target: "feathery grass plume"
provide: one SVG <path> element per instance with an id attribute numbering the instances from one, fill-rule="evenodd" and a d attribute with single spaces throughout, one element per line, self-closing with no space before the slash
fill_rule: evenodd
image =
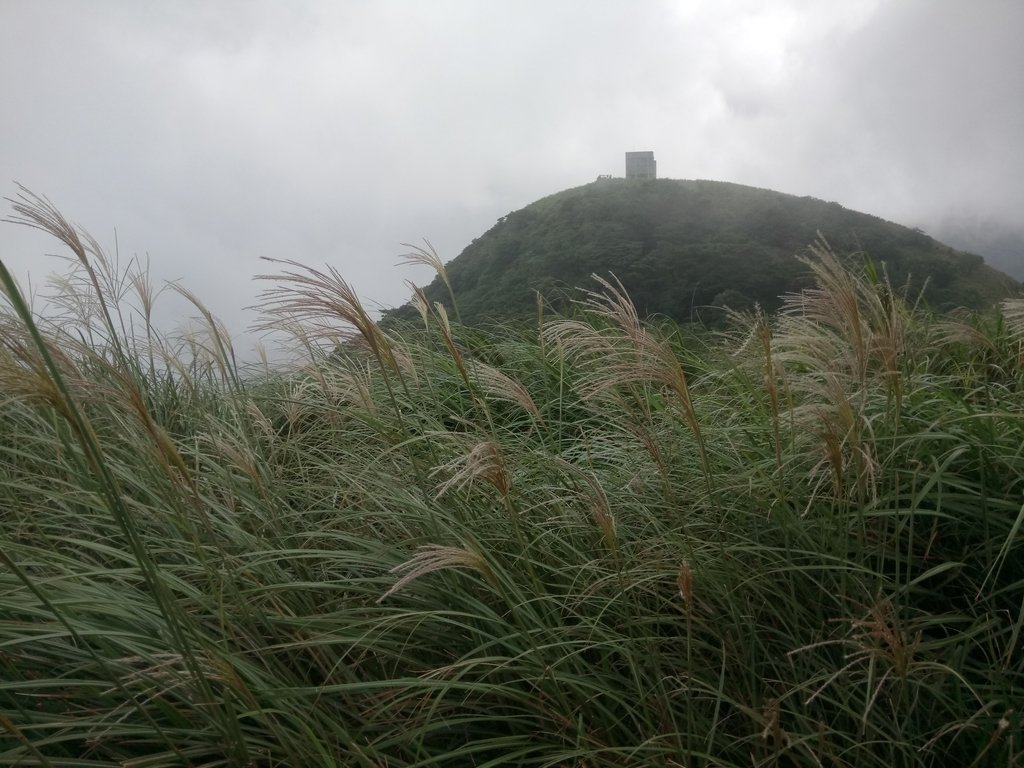
<path id="1" fill-rule="evenodd" d="M 65 415 L 70 414 L 65 396 L 50 373 L 48 365 L 51 363 L 60 370 L 64 381 L 89 383 L 74 361 L 52 339 L 42 336 L 35 338 L 14 318 L 5 314 L 0 317 L 0 387 L 6 396 L 11 396 L 25 400 L 45 403 L 56 411 Z"/>
<path id="2" fill-rule="evenodd" d="M 1024 299 L 1015 298 L 1017 299 L 1007 299 L 1002 302 L 1001 307 L 1008 329 L 1010 337 L 1015 341 L 1020 342 L 1024 342 Z"/>
<path id="3" fill-rule="evenodd" d="M 796 420 L 822 439 L 821 447 L 833 474 L 836 497 L 844 496 L 849 467 L 855 470 L 849 485 L 863 502 L 875 497 L 878 452 L 871 439 L 876 427 L 867 416 L 877 383 L 881 383 L 886 394 L 888 423 L 898 424 L 902 407 L 907 350 L 912 344 L 911 311 L 869 263 L 866 279 L 857 278 L 822 239 L 811 247 L 812 258 L 804 259 L 815 275 L 815 286 L 785 300 L 774 331 L 772 349 L 776 360 L 789 370 L 787 384 L 802 402 L 792 412 Z"/>
<path id="4" fill-rule="evenodd" d="M 150 452 L 166 476 L 176 483 L 180 483 L 190 492 L 190 496 L 197 491 L 196 479 L 187 464 L 179 448 L 171 438 L 164 427 L 158 423 L 148 404 L 146 394 L 139 385 L 138 380 L 112 371 L 112 378 L 122 384 L 118 394 L 126 406 L 125 411 L 132 416 L 148 438 Z"/>
<path id="5" fill-rule="evenodd" d="M 874 481 L 877 476 L 876 451 L 872 441 L 873 431 L 867 416 L 868 405 L 863 395 L 851 397 L 847 380 L 836 374 L 824 373 L 816 383 L 815 392 L 824 402 L 808 402 L 793 409 L 796 422 L 812 425 L 813 433 L 821 439 L 822 459 L 809 473 L 813 476 L 819 468 L 828 466 L 835 498 L 843 499 L 848 488 L 856 490 L 858 502 L 867 502 L 877 497 L 877 487 Z"/>
<path id="6" fill-rule="evenodd" d="M 970 388 L 986 380 L 990 366 L 999 364 L 1002 346 L 997 322 L 996 328 L 986 327 L 986 318 L 964 309 L 934 320 L 929 348 L 942 348 L 945 353 L 941 358 L 960 378 L 964 386 Z M 1001 318 L 1005 319 L 1005 308 Z"/>
<path id="7" fill-rule="evenodd" d="M 812 258 L 800 258 L 811 270 L 815 278 L 815 286 L 804 290 L 800 296 L 799 306 L 802 317 L 811 322 L 829 329 L 846 342 L 841 349 L 849 354 L 845 366 L 857 381 L 863 382 L 866 378 L 870 356 L 870 330 L 861 306 L 866 292 L 864 282 L 856 279 L 842 263 L 823 239 L 809 247 Z"/>
<path id="8" fill-rule="evenodd" d="M 764 376 L 765 386 L 769 396 L 775 453 L 776 469 L 778 474 L 780 487 L 785 485 L 785 474 L 784 470 L 779 385 L 779 381 L 783 381 L 783 388 L 787 387 L 784 368 L 775 361 L 773 354 L 771 325 L 762 310 L 758 306 L 755 330 L 764 358 Z"/>
<path id="9" fill-rule="evenodd" d="M 844 657 L 845 664 L 826 678 L 805 701 L 805 706 L 812 703 L 840 679 L 860 668 L 866 668 L 868 693 L 864 709 L 860 715 L 862 725 L 866 725 L 872 709 L 879 700 L 880 694 L 887 684 L 905 682 L 912 672 L 920 672 L 925 675 L 948 674 L 956 675 L 950 667 L 930 661 L 918 660 L 922 643 L 923 632 L 913 625 L 904 627 L 895 614 L 894 606 L 889 599 L 880 596 L 869 606 L 866 618 L 854 618 L 849 621 L 850 633 L 846 638 L 827 642 L 847 647 L 849 651 Z M 789 653 L 790 657 L 811 649 L 799 648 Z"/>
<path id="10" fill-rule="evenodd" d="M 493 587 L 496 583 L 496 578 L 485 558 L 479 553 L 467 547 L 454 547 L 430 544 L 418 547 L 416 554 L 408 560 L 392 568 L 389 572 L 396 575 L 403 574 L 377 601 L 379 603 L 401 591 L 414 581 L 432 572 L 454 568 L 469 568 L 479 573 Z"/>
<path id="11" fill-rule="evenodd" d="M 407 280 L 405 282 L 411 293 L 411 297 L 410 301 L 417 310 L 425 327 L 429 330 L 430 302 L 422 288 Z"/>
<path id="12" fill-rule="evenodd" d="M 259 330 L 273 330 L 280 327 L 280 320 L 303 323 L 310 338 L 325 337 L 333 340 L 341 334 L 344 339 L 347 332 L 336 325 L 339 320 L 353 329 L 348 332 L 348 338 L 361 337 L 382 368 L 400 373 L 390 341 L 365 309 L 352 286 L 332 266 L 323 272 L 295 261 L 262 257 L 268 262 L 285 265 L 286 269 L 279 273 L 257 275 L 256 279 L 275 282 L 279 284 L 260 293 L 262 302 L 259 307 L 268 319 L 256 325 Z"/>
<path id="13" fill-rule="evenodd" d="M 881 279 L 869 258 L 866 263 L 866 278 L 858 279 L 839 259 L 823 237 L 809 247 L 811 257 L 800 259 L 811 268 L 817 286 L 804 290 L 797 303 L 804 318 L 830 330 L 845 342 L 842 350 L 848 353 L 844 365 L 855 379 L 863 384 L 870 373 L 882 376 L 896 399 L 897 411 L 901 395 L 902 362 L 907 349 L 909 311 L 905 302 L 893 289 L 884 273 Z M 788 301 L 783 305 L 787 309 L 794 308 L 794 302 Z"/>
<path id="14" fill-rule="evenodd" d="M 693 583 L 693 570 L 688 561 L 683 561 L 680 567 L 677 577 L 677 588 L 680 596 L 687 611 L 692 610 L 694 598 Z"/>
<path id="15" fill-rule="evenodd" d="M 515 403 L 519 405 L 539 422 L 543 424 L 543 418 L 536 404 L 527 389 L 520 383 L 493 366 L 477 361 L 470 361 L 468 367 L 469 372 L 487 394 L 497 399 Z"/>
<path id="16" fill-rule="evenodd" d="M 591 276 L 605 289 L 601 292 L 588 291 L 584 306 L 592 315 L 608 324 L 618 332 L 601 329 L 590 324 L 574 320 L 558 320 L 549 322 L 542 331 L 542 337 L 561 348 L 571 359 L 590 365 L 589 375 L 580 382 L 580 389 L 585 397 L 600 397 L 624 385 L 653 382 L 666 388 L 673 393 L 681 409 L 683 421 L 690 429 L 696 440 L 702 469 L 709 493 L 714 489 L 704 438 L 691 395 L 687 376 L 677 356 L 668 342 L 653 335 L 641 321 L 622 284 L 613 276 L 614 283 L 596 275 Z"/>
<path id="17" fill-rule="evenodd" d="M 611 512 L 609 500 L 602 487 L 595 482 L 591 482 L 591 497 L 590 510 L 592 518 L 600 530 L 605 547 L 611 555 L 618 555 L 619 545 L 615 518 Z"/>
<path id="18" fill-rule="evenodd" d="M 20 191 L 16 198 L 4 198 L 10 202 L 15 215 L 5 220 L 30 227 L 51 235 L 66 245 L 87 274 L 93 289 L 92 297 L 98 304 L 108 336 L 107 340 L 118 354 L 122 354 L 119 329 L 115 324 L 107 298 L 117 293 L 109 280 L 105 289 L 99 273 L 93 264 L 94 258 L 106 263 L 102 249 L 89 235 L 70 223 L 48 198 L 34 194 L 22 185 L 17 185 Z"/>
<path id="19" fill-rule="evenodd" d="M 445 284 L 457 322 L 461 323 L 461 317 L 458 306 L 445 266 L 431 243 L 425 239 L 425 248 L 405 243 L 401 245 L 413 249 L 403 256 L 400 265 L 424 265 L 432 268 Z"/>
<path id="20" fill-rule="evenodd" d="M 414 388 L 418 383 L 419 376 L 415 358 L 408 348 L 397 338 L 393 335 L 388 335 L 391 345 L 392 354 L 396 365 L 403 378 L 403 381 L 408 381 Z"/>
<path id="21" fill-rule="evenodd" d="M 775 358 L 774 351 L 772 323 L 758 304 L 753 311 L 743 312 L 727 309 L 726 317 L 734 330 L 723 335 L 734 347 L 730 356 L 750 366 L 753 375 L 760 380 L 768 397 L 775 458 L 775 468 L 780 489 L 785 487 L 785 467 L 783 461 L 783 446 L 781 412 L 783 395 L 788 393 L 785 367 Z M 757 356 L 751 356 L 751 347 L 757 348 Z"/>
<path id="22" fill-rule="evenodd" d="M 440 302 L 435 302 L 433 306 L 434 311 L 439 321 L 439 329 L 446 347 L 456 365 L 456 367 L 468 390 L 472 393 L 473 387 L 469 375 L 465 359 L 455 340 L 446 309 Z"/>
<path id="23" fill-rule="evenodd" d="M 153 321 L 153 314 L 156 303 L 160 296 L 169 287 L 166 285 L 158 289 L 154 287 L 149 266 L 148 256 L 145 265 L 133 259 L 136 268 L 129 271 L 125 276 L 140 304 L 139 312 L 144 324 L 144 328 L 147 338 L 152 340 L 155 332 Z"/>
<path id="24" fill-rule="evenodd" d="M 587 490 L 584 495 L 585 503 L 591 517 L 601 534 L 603 542 L 609 554 L 615 556 L 619 555 L 619 544 L 616 521 L 611 509 L 611 504 L 608 495 L 594 471 L 559 458 L 556 462 L 557 466 L 566 472 L 570 477 L 583 480 Z"/>
<path id="25" fill-rule="evenodd" d="M 1010 348 L 1009 352 L 1011 356 L 1010 362 L 1013 366 L 1014 373 L 1019 377 L 1024 369 L 1024 299 L 1006 299 L 1001 306 L 1002 315 L 1005 321 Z"/>
<path id="26" fill-rule="evenodd" d="M 208 343 L 207 350 L 215 361 L 223 382 L 240 393 L 244 391 L 244 386 L 238 375 L 238 365 L 230 334 L 223 322 L 216 318 L 200 299 L 191 291 L 176 283 L 172 283 L 170 287 L 198 310 L 204 322 L 206 333 L 205 338 Z"/>
<path id="27" fill-rule="evenodd" d="M 373 373 L 367 364 L 360 365 L 354 361 L 349 364 L 337 367 L 331 376 L 324 378 L 324 392 L 329 397 L 329 401 L 340 404 L 350 401 L 358 402 L 371 415 L 377 415 L 377 406 L 371 389 L 374 382 Z"/>
<path id="28" fill-rule="evenodd" d="M 408 389 L 395 349 L 395 342 L 382 331 L 363 306 L 352 286 L 331 266 L 326 272 L 311 268 L 294 261 L 264 258 L 273 263 L 282 264 L 289 268 L 276 275 L 258 275 L 257 279 L 277 282 L 278 286 L 262 291 L 263 304 L 260 309 L 270 318 L 257 326 L 268 331 L 280 326 L 280 321 L 301 323 L 312 339 L 318 336 L 336 338 L 338 331 L 336 324 L 339 320 L 350 326 L 354 331 L 349 338 L 360 338 L 378 364 L 393 412 L 403 433 L 409 433 L 390 375 L 395 374 L 402 389 L 408 398 Z M 416 463 L 416 472 L 421 471 Z"/>
<path id="29" fill-rule="evenodd" d="M 507 498 L 511 492 L 512 478 L 506 465 L 501 447 L 496 441 L 486 440 L 474 444 L 469 451 L 433 469 L 431 475 L 451 474 L 449 478 L 440 485 L 437 491 L 438 498 L 453 490 L 461 491 L 477 480 L 482 480 L 496 489 L 503 498 Z"/>
<path id="30" fill-rule="evenodd" d="M 490 432 L 494 433 L 494 425 L 488 405 L 479 395 L 470 374 L 469 365 L 454 336 L 445 306 L 439 302 L 435 302 L 433 306 L 435 314 L 438 319 L 438 328 L 445 346 L 454 363 L 459 374 L 471 398 L 474 405 L 487 425 Z"/>

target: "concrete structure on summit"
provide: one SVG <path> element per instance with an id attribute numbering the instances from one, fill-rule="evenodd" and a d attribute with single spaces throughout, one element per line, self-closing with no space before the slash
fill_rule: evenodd
<path id="1" fill-rule="evenodd" d="M 626 152 L 625 156 L 626 172 L 625 173 L 626 179 L 656 179 L 656 163 L 653 151 L 637 151 L 635 152 Z"/>

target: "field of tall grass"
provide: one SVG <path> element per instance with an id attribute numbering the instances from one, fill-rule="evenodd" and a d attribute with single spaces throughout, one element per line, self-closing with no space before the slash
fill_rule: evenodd
<path id="1" fill-rule="evenodd" d="M 5 268 L 0 313 L 0 764 L 24 766 L 354 766 L 382 768 L 421 766 L 1015 766 L 1024 764 L 1024 557 L 1024 303 L 1013 299 L 992 315 L 937 317 L 902 297 L 868 261 L 853 269 L 819 242 L 808 255 L 816 283 L 774 316 L 740 315 L 718 336 L 641 320 L 616 281 L 599 281 L 571 317 L 540 316 L 533 327 L 466 328 L 418 294 L 421 324 L 382 329 L 337 272 L 278 262 L 265 277 L 265 324 L 291 334 L 305 361 L 286 370 L 237 365 L 226 332 L 190 293 L 206 329 L 175 337 L 158 331 L 151 320 L 156 292 L 143 270 L 119 267 L 45 200 L 26 193 L 14 200 L 14 219 L 53 234 L 79 264 L 56 303 L 64 311 L 34 314 Z M 410 257 L 443 269 L 431 251 Z"/>

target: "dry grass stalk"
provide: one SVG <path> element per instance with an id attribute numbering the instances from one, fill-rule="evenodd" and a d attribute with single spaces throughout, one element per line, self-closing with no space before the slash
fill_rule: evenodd
<path id="1" fill-rule="evenodd" d="M 477 361 L 472 361 L 469 366 L 469 371 L 474 379 L 479 383 L 486 393 L 497 399 L 516 403 L 543 424 L 543 419 L 538 408 L 530 394 L 524 386 L 493 366 Z"/>
<path id="2" fill-rule="evenodd" d="M 693 588 L 694 576 L 692 567 L 688 561 L 683 561 L 680 567 L 677 577 L 677 587 L 679 594 L 688 610 L 692 609 L 694 598 L 694 592 Z"/>
<path id="3" fill-rule="evenodd" d="M 900 626 L 892 601 L 881 595 L 868 609 L 867 618 L 850 620 L 851 635 L 847 639 L 829 640 L 795 649 L 787 654 L 792 656 L 828 645 L 842 645 L 852 649 L 843 657 L 846 663 L 830 675 L 804 702 L 806 706 L 816 699 L 837 680 L 850 670 L 865 665 L 872 668 L 879 661 L 884 662 L 885 671 L 874 680 L 874 686 L 862 715 L 862 723 L 866 723 L 871 710 L 889 679 L 895 677 L 904 680 L 913 669 L 923 633 Z"/>
<path id="4" fill-rule="evenodd" d="M 202 318 L 205 342 L 205 351 L 210 355 L 210 359 L 215 362 L 224 383 L 236 382 L 237 361 L 229 330 L 220 319 L 215 316 L 193 292 L 177 284 L 172 284 L 171 288 L 196 308 Z"/>
<path id="5" fill-rule="evenodd" d="M 578 388 L 586 399 L 605 396 L 623 386 L 651 382 L 664 387 L 672 393 L 682 412 L 682 418 L 696 438 L 706 481 L 711 488 L 710 473 L 701 429 L 691 396 L 687 375 L 670 345 L 665 341 L 654 336 L 642 323 L 634 306 L 618 279 L 613 283 L 596 275 L 591 276 L 604 288 L 603 292 L 588 292 L 585 304 L 591 313 L 610 324 L 614 330 L 609 331 L 575 320 L 558 320 L 546 324 L 542 330 L 542 339 L 552 343 L 568 357 L 591 368 L 589 375 L 583 378 Z"/>
<path id="6" fill-rule="evenodd" d="M 430 303 L 425 293 L 421 287 L 417 286 L 410 281 L 406 281 L 406 285 L 410 288 L 412 293 L 410 301 L 417 310 L 425 327 L 429 327 Z"/>
<path id="7" fill-rule="evenodd" d="M 759 342 L 764 361 L 764 370 L 763 379 L 770 403 L 776 464 L 776 469 L 779 474 L 779 483 L 784 482 L 783 474 L 782 445 L 780 418 L 780 399 L 778 383 L 780 379 L 784 381 L 785 372 L 783 367 L 774 360 L 772 344 L 772 330 L 767 318 L 758 306 L 754 328 L 754 332 Z"/>
<path id="8" fill-rule="evenodd" d="M 776 362 L 790 371 L 785 384 L 803 403 L 792 411 L 796 423 L 806 426 L 805 433 L 819 435 L 825 462 L 830 468 L 836 495 L 843 496 L 850 467 L 857 469 L 853 485 L 862 500 L 875 497 L 877 464 L 871 426 L 865 415 L 875 383 L 881 381 L 892 406 L 890 417 L 898 420 L 902 404 L 904 371 L 910 340 L 909 312 L 903 301 L 893 292 L 887 280 L 878 278 L 869 264 L 869 279 L 856 279 L 823 240 L 811 247 L 812 259 L 805 260 L 816 277 L 816 286 L 786 300 L 770 346 Z"/>
<path id="9" fill-rule="evenodd" d="M 167 476 L 174 480 L 181 482 L 194 492 L 197 486 L 196 481 L 178 447 L 162 426 L 158 424 L 148 406 L 146 397 L 140 388 L 136 379 L 120 373 L 116 370 L 111 372 L 113 377 L 121 384 L 120 390 L 121 396 L 127 405 L 127 410 L 141 426 L 149 439 L 152 452 Z"/>
<path id="10" fill-rule="evenodd" d="M 605 546 L 609 553 L 615 555 L 618 551 L 618 541 L 616 521 L 611 511 L 610 504 L 606 492 L 592 472 L 587 471 L 585 475 L 589 490 L 589 505 L 591 516 L 601 533 Z"/>
<path id="11" fill-rule="evenodd" d="M 45 361 L 25 329 L 14 318 L 0 316 L 0 389 L 8 396 L 26 400 L 45 403 L 67 416 L 67 404 L 63 395 L 50 375 Z M 43 341 L 50 356 L 66 381 L 91 384 L 72 359 L 50 338 L 44 336 Z"/>
<path id="12" fill-rule="evenodd" d="M 1006 299 L 1001 306 L 1011 343 L 1015 345 L 1016 361 L 1018 368 L 1024 363 L 1024 299 Z"/>
<path id="13" fill-rule="evenodd" d="M 31 192 L 19 184 L 20 191 L 16 198 L 9 198 L 15 215 L 6 220 L 14 223 L 24 225 L 51 235 L 69 248 L 78 264 L 85 270 L 92 291 L 83 292 L 73 287 L 69 292 L 61 292 L 62 296 L 78 303 L 74 311 L 83 313 L 79 318 L 90 328 L 89 319 L 94 315 L 89 307 L 95 307 L 101 318 L 106 342 L 119 359 L 125 359 L 120 332 L 126 330 L 115 325 L 112 311 L 123 296 L 128 287 L 128 282 L 122 278 L 106 256 L 102 248 L 92 236 L 74 225 L 60 213 L 50 200 Z"/>
<path id="14" fill-rule="evenodd" d="M 987 333 L 975 322 L 971 322 L 972 316 L 967 312 L 951 313 L 934 323 L 932 341 L 934 346 L 945 347 L 956 345 L 962 345 L 971 350 L 991 355 L 997 352 L 997 346 L 993 337 Z M 1004 318 L 1006 304 L 1003 304 Z"/>
<path id="15" fill-rule="evenodd" d="M 261 310 L 270 318 L 256 326 L 261 330 L 273 330 L 280 327 L 280 320 L 299 322 L 306 327 L 312 338 L 350 339 L 356 336 L 361 337 L 373 355 L 383 367 L 399 373 L 399 367 L 393 352 L 391 341 L 382 331 L 366 310 L 352 286 L 332 267 L 321 271 L 291 260 L 266 259 L 271 262 L 286 265 L 286 269 L 279 274 L 258 275 L 256 279 L 274 281 L 280 284 L 261 293 Z M 338 319 L 353 329 L 347 333 L 336 326 Z"/>
<path id="16" fill-rule="evenodd" d="M 1001 307 L 1010 335 L 1015 341 L 1020 341 L 1024 340 L 1024 299 L 1007 299 L 1002 302 Z"/>
<path id="17" fill-rule="evenodd" d="M 495 488 L 506 499 L 511 491 L 511 475 L 506 466 L 501 447 L 496 441 L 483 441 L 476 444 L 465 454 L 457 457 L 451 461 L 437 467 L 431 472 L 431 476 L 451 472 L 451 477 L 440 486 L 437 492 L 439 498 L 451 490 L 461 490 L 478 480 L 482 480 Z"/>
<path id="18" fill-rule="evenodd" d="M 867 618 L 852 620 L 851 627 L 854 631 L 853 639 L 860 648 L 852 655 L 879 656 L 884 657 L 892 667 L 896 675 L 902 678 L 906 676 L 914 660 L 922 636 L 922 632 L 916 632 L 912 636 L 900 626 L 892 602 L 887 598 L 881 597 L 869 607 Z"/>
<path id="19" fill-rule="evenodd" d="M 465 359 L 454 338 L 450 322 L 444 305 L 436 301 L 433 306 L 439 321 L 439 329 L 446 347 L 456 365 L 457 369 L 467 388 L 471 393 L 473 389 Z"/>
<path id="20" fill-rule="evenodd" d="M 424 240 L 425 247 L 416 246 L 409 244 L 402 244 L 406 247 L 412 249 L 409 253 L 405 254 L 399 263 L 405 265 L 423 265 L 432 268 L 445 284 L 451 302 L 456 314 L 456 319 L 461 322 L 457 304 L 455 300 L 453 289 L 443 262 L 432 245 L 428 240 Z M 423 298 L 426 303 L 425 293 Z"/>
<path id="21" fill-rule="evenodd" d="M 266 492 L 266 483 L 264 479 L 264 468 L 255 452 L 245 442 L 240 436 L 231 434 L 226 429 L 216 433 L 211 432 L 198 434 L 196 439 L 209 448 L 211 455 L 220 457 L 225 460 L 228 465 L 238 470 L 246 476 L 261 493 Z"/>
<path id="22" fill-rule="evenodd" d="M 351 367 L 340 370 L 332 388 L 327 391 L 339 404 L 348 399 L 359 401 L 368 414 L 376 414 L 378 410 L 372 392 L 373 375 L 371 370 L 367 366 Z"/>
<path id="23" fill-rule="evenodd" d="M 387 590 L 377 601 L 379 603 L 402 590 L 414 581 L 430 573 L 451 568 L 470 568 L 482 575 L 491 586 L 497 583 L 492 569 L 482 555 L 466 547 L 452 547 L 432 544 L 419 547 L 416 554 L 408 560 L 392 568 L 389 572 L 396 575 L 402 574 L 398 581 Z"/>
<path id="24" fill-rule="evenodd" d="M 607 550 L 614 555 L 618 550 L 617 526 L 606 491 L 593 471 L 560 458 L 555 461 L 556 465 L 571 477 L 581 479 L 587 486 L 584 496 L 590 516 L 600 531 Z"/>
<path id="25" fill-rule="evenodd" d="M 848 354 L 847 365 L 852 375 L 859 381 L 863 381 L 867 371 L 870 331 L 861 309 L 862 299 L 864 295 L 862 282 L 856 280 L 842 264 L 825 241 L 821 240 L 810 247 L 812 258 L 801 259 L 814 274 L 816 285 L 802 292 L 799 302 L 799 311 L 802 317 L 817 327 L 830 330 L 846 343 L 840 348 Z M 791 310 L 791 305 L 787 302 L 786 310 Z"/>
<path id="26" fill-rule="evenodd" d="M 870 279 L 857 279 L 833 252 L 827 242 L 822 239 L 810 247 L 812 258 L 803 259 L 815 276 L 817 286 L 785 300 L 782 326 L 797 332 L 795 339 L 782 339 L 781 346 L 789 351 L 802 348 L 808 362 L 819 368 L 841 369 L 863 385 L 871 374 L 883 376 L 898 395 L 909 330 L 907 305 L 895 293 L 884 274 L 880 279 L 869 262 Z"/>
<path id="27" fill-rule="evenodd" d="M 390 348 L 398 371 L 414 386 L 418 383 L 418 371 L 415 361 L 406 347 L 396 339 L 389 335 L 385 334 L 385 337 L 389 339 Z"/>

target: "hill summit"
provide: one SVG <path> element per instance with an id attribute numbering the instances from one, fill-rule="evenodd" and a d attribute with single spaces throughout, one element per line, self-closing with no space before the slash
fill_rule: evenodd
<path id="1" fill-rule="evenodd" d="M 632 180 L 603 178 L 541 199 L 502 218 L 446 266 L 463 321 L 468 323 L 522 316 L 535 311 L 537 293 L 554 306 L 566 304 L 576 288 L 592 286 L 591 274 L 617 276 L 643 315 L 661 314 L 682 322 L 699 318 L 718 305 L 742 309 L 757 303 L 769 311 L 777 307 L 783 294 L 797 291 L 808 283 L 809 269 L 796 257 L 822 234 L 835 251 L 853 260 L 869 257 L 895 286 L 907 286 L 914 297 L 923 290 L 923 299 L 940 312 L 959 306 L 981 309 L 1020 291 L 1020 283 L 985 264 L 980 256 L 959 251 L 915 230 L 826 201 L 731 183 L 702 180 Z M 431 301 L 449 302 L 448 293 L 438 278 L 424 290 Z"/>

